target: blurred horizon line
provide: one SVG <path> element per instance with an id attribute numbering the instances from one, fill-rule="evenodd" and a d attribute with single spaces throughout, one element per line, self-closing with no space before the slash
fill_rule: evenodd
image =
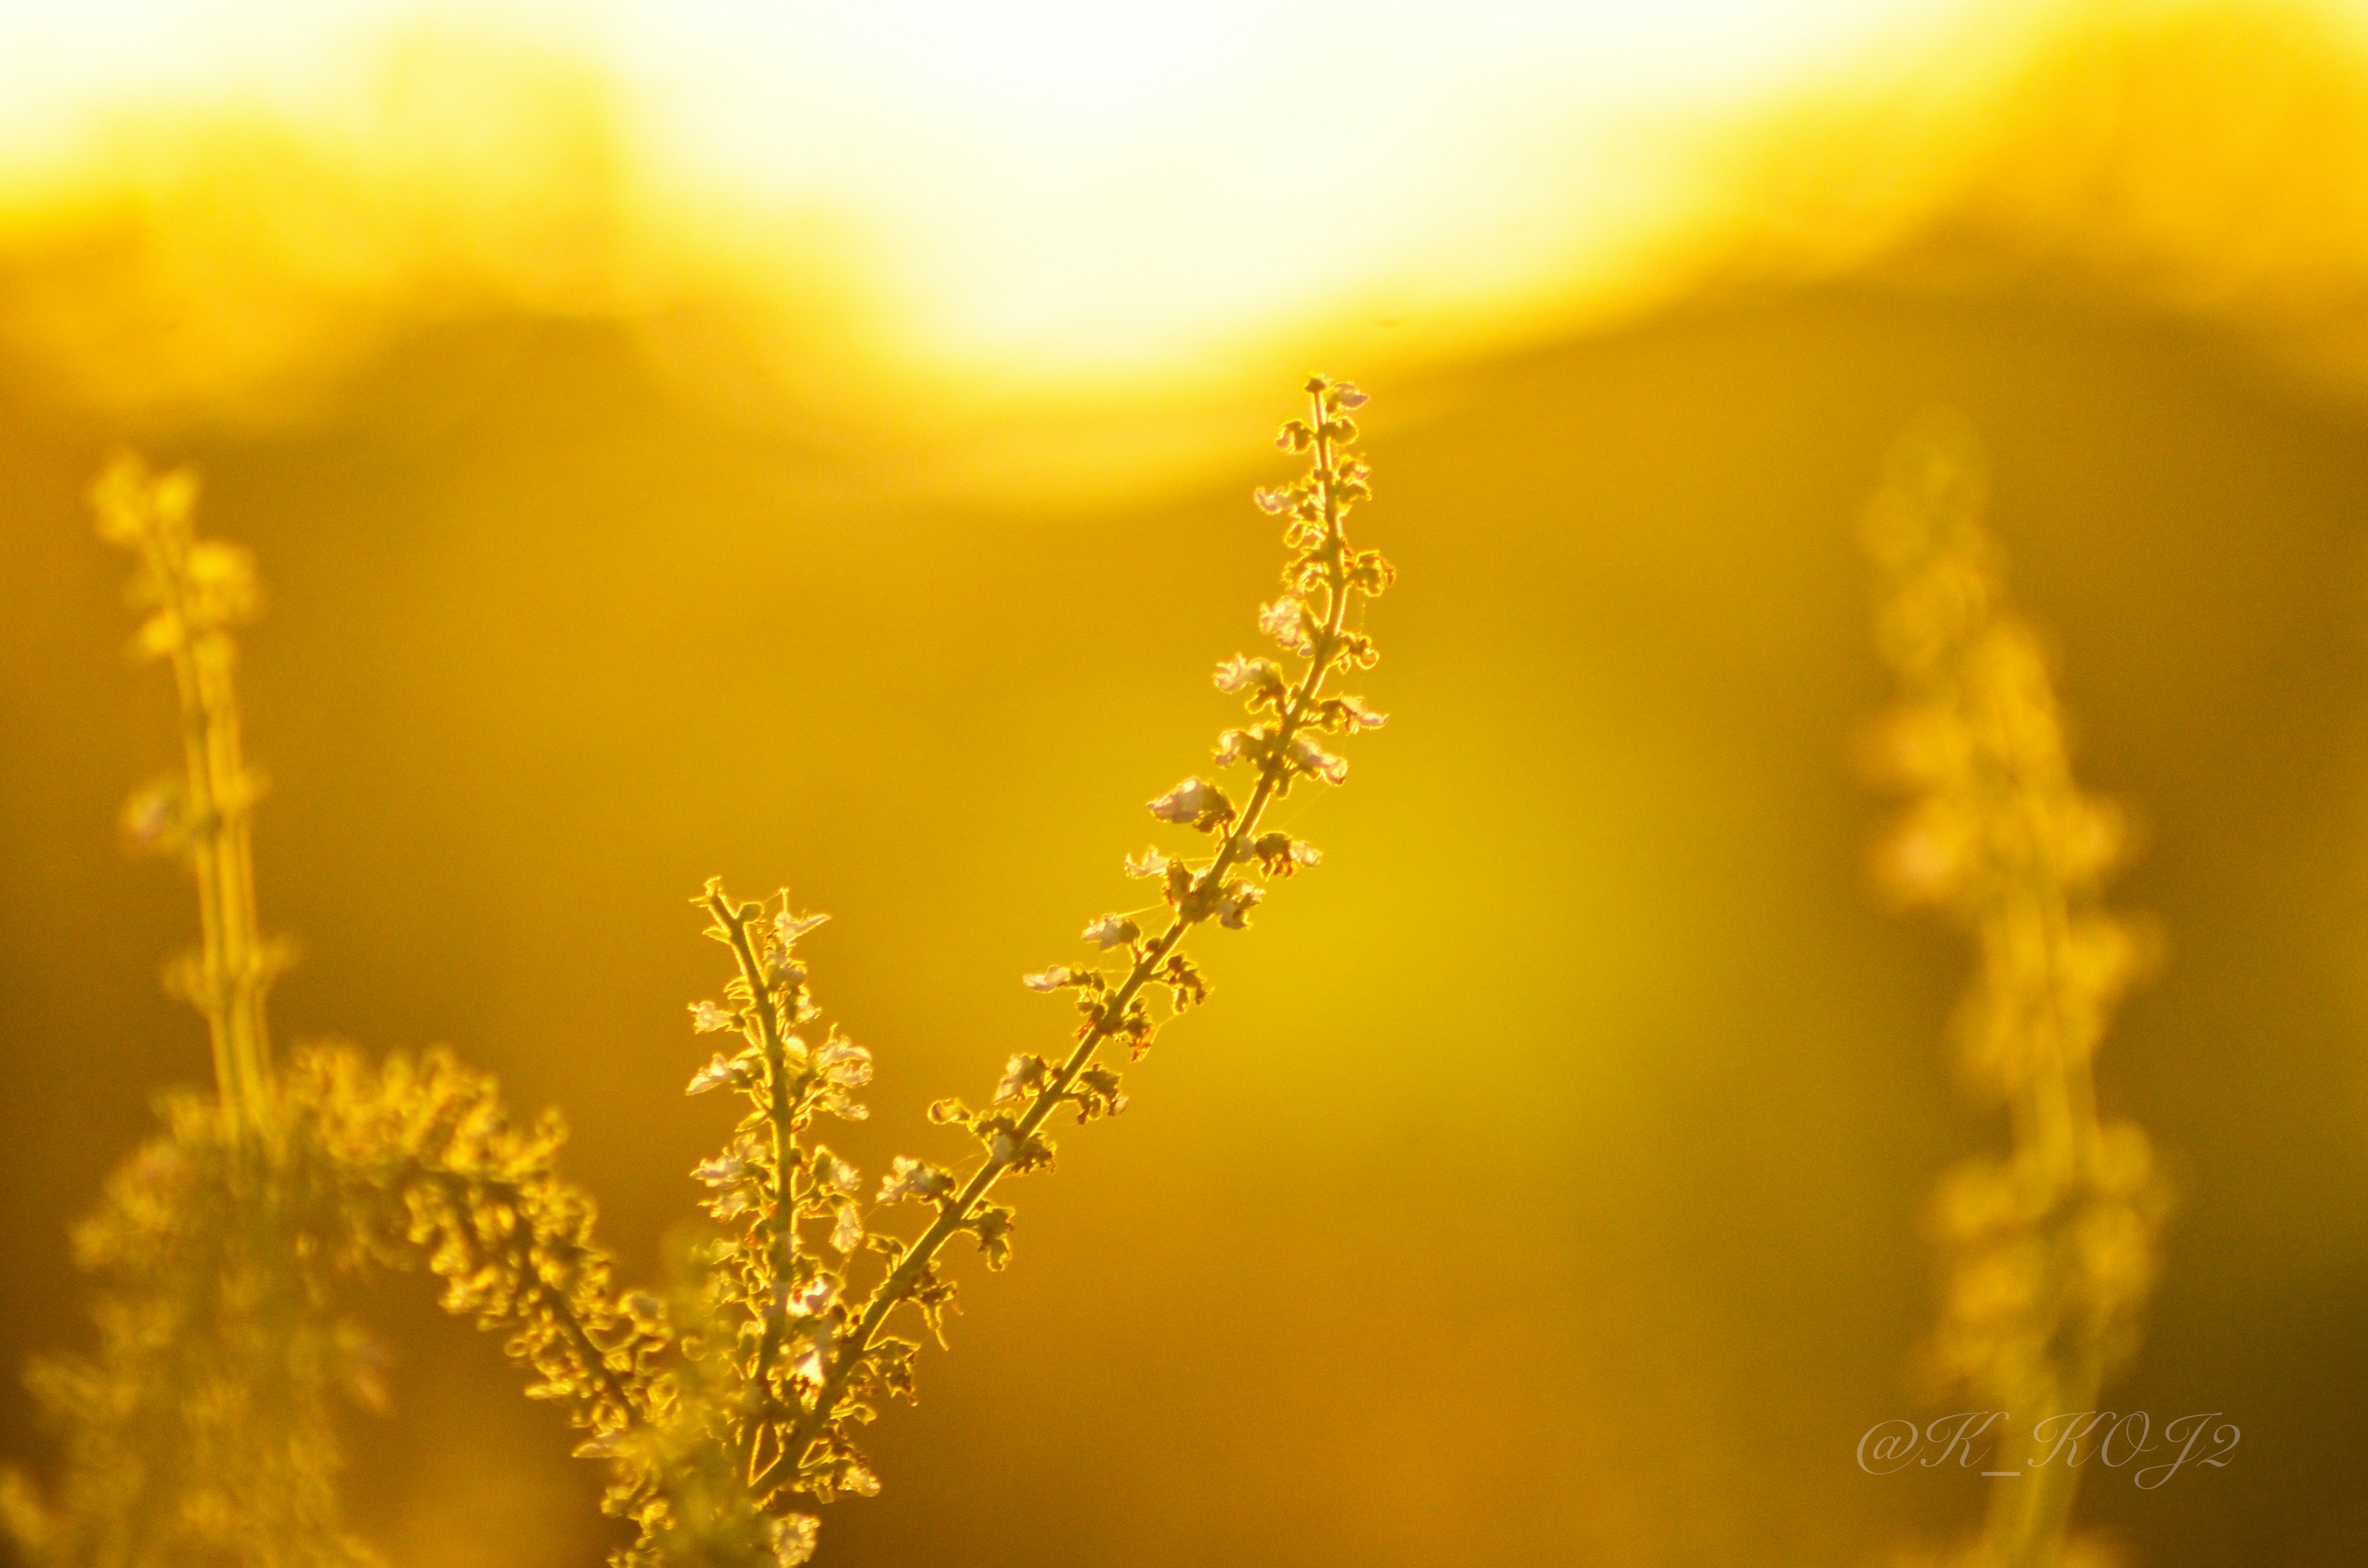
<path id="1" fill-rule="evenodd" d="M 1017 474 L 1097 494 L 1173 479 L 1239 449 L 1246 391 L 1314 366 L 1395 381 L 1639 321 L 1685 303 L 1843 281 L 1923 292 L 2037 288 L 2217 329 L 2347 405 L 2368 391 L 2368 339 L 2353 321 L 2367 278 L 2368 75 L 2356 6 L 2198 0 L 1840 4 L 1858 30 L 1761 74 L 1611 94 L 1541 142 L 1538 97 L 1455 109 L 1489 134 L 1527 143 L 1526 163 L 1453 193 L 1469 145 L 1408 165 L 1399 200 L 1376 196 L 1398 170 L 1349 160 L 1334 206 L 1400 233 L 1342 258 L 1256 223 L 1276 193 L 1196 190 L 1192 178 L 1238 167 L 1243 148 L 1224 146 L 1104 210 L 1062 210 L 1110 172 L 1084 158 L 1044 174 L 1031 195 L 1022 150 L 1080 123 L 1057 115 L 953 171 L 930 166 L 931 142 L 838 151 L 871 192 L 733 177 L 700 164 L 654 120 L 647 89 L 589 50 L 390 6 L 313 109 L 237 91 L 84 106 L 80 128 L 0 171 L 0 338 L 79 405 L 138 439 L 188 427 L 295 418 L 408 326 L 501 311 L 624 322 L 674 381 L 739 416 L 841 436 L 901 425 L 936 454 L 929 482 L 995 492 Z M 1407 124 L 1432 129 L 1453 106 L 1412 102 Z M 1251 143 L 1279 123 L 1251 105 Z"/>

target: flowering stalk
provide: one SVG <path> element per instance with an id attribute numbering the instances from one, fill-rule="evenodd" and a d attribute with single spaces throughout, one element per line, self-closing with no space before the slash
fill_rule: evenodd
<path id="1" fill-rule="evenodd" d="M 871 1078 L 871 1053 L 833 1028 L 815 1044 L 792 1032 L 821 1017 L 795 944 L 827 917 L 795 912 L 785 892 L 769 920 L 759 904 L 736 902 L 712 879 L 697 902 L 712 918 L 708 934 L 730 949 L 736 969 L 721 1003 L 707 1000 L 690 1008 L 697 1030 L 738 1034 L 744 1044 L 730 1057 L 720 1051 L 690 1079 L 689 1094 L 732 1088 L 750 1104 L 726 1150 L 692 1172 L 713 1190 L 707 1209 L 730 1228 L 693 1258 L 700 1276 L 686 1304 L 683 1356 L 699 1396 L 684 1400 L 656 1483 L 664 1494 L 644 1523 L 643 1552 L 654 1561 L 737 1561 L 754 1547 L 767 1562 L 799 1562 L 813 1550 L 816 1522 L 807 1514 L 763 1515 L 795 1493 L 827 1501 L 840 1490 L 869 1495 L 879 1483 L 849 1443 L 818 1453 L 796 1438 L 806 1392 L 818 1382 L 846 1323 L 845 1274 L 866 1240 L 855 1166 L 807 1135 L 820 1114 L 858 1120 L 869 1112 L 850 1093 Z M 908 1372 L 882 1345 L 876 1372 L 897 1388 L 909 1388 Z M 678 1506 L 686 1485 L 704 1497 L 694 1519 Z M 810 1240 L 803 1228 L 815 1220 L 828 1222 L 826 1243 Z"/>
<path id="2" fill-rule="evenodd" d="M 164 1131 L 117 1169 L 98 1211 L 76 1230 L 76 1261 L 103 1278 L 97 1355 L 37 1361 L 29 1381 L 64 1437 L 66 1465 L 53 1502 L 15 1471 L 0 1473 L 0 1521 L 24 1562 L 44 1568 L 120 1568 L 197 1561 L 267 1565 L 364 1564 L 376 1561 L 339 1523 L 335 1399 L 382 1403 L 375 1341 L 333 1309 L 339 1282 L 370 1267 L 425 1267 L 445 1280 L 444 1306 L 505 1335 L 507 1352 L 536 1379 L 529 1394 L 564 1403 L 594 1451 L 615 1451 L 621 1471 L 610 1505 L 628 1513 L 653 1491 L 650 1465 L 615 1447 L 621 1434 L 662 1418 L 668 1402 L 655 1366 L 669 1335 L 655 1299 L 614 1291 L 609 1257 L 591 1240 L 592 1203 L 556 1175 L 557 1121 L 511 1129 L 492 1082 L 439 1054 L 370 1069 L 349 1050 L 308 1050 L 276 1073 L 266 1031 L 265 990 L 284 955 L 256 935 L 249 825 L 256 788 L 240 757 L 233 629 L 251 617 L 259 595 L 245 551 L 193 535 L 194 478 L 183 472 L 155 477 L 129 456 L 112 462 L 92 493 L 102 537 L 136 552 L 132 601 L 148 610 L 136 648 L 172 662 L 180 698 L 186 767 L 135 795 L 123 816 L 133 845 L 181 854 L 199 886 L 202 945 L 167 972 L 210 1026 L 218 1095 L 169 1097 Z"/>
<path id="3" fill-rule="evenodd" d="M 1956 1020 L 1964 1069 L 1975 1091 L 2008 1108 L 2012 1147 L 2006 1160 L 1976 1159 L 1952 1172 L 1938 1193 L 1933 1220 L 1950 1256 L 1946 1304 L 1932 1352 L 1944 1379 L 1975 1390 L 1990 1406 L 2032 1422 L 2092 1412 L 2106 1378 L 2135 1350 L 2141 1310 L 2155 1276 L 2164 1197 L 2145 1133 L 2133 1124 L 2100 1119 L 2091 1063 L 2112 1007 L 2142 969 L 2146 949 L 2136 927 L 2101 909 L 2102 880 L 2126 857 L 2129 837 L 2122 813 L 2074 783 L 2047 662 L 2032 631 L 2005 607 L 1996 547 L 1980 526 L 1983 489 L 1979 449 L 1969 428 L 1936 419 L 1904 437 L 1868 514 L 1865 538 L 1884 584 L 1877 641 L 1901 678 L 1905 699 L 1883 733 L 1882 762 L 1916 798 L 1876 858 L 1880 878 L 1902 902 L 1939 907 L 1975 935 L 1980 973 Z M 2078 1469 L 2037 1431 L 2040 1450 L 2019 1464 L 2024 1474 L 1993 1492 L 1984 1529 L 1962 1561 L 1984 1568 L 2050 1568 L 2081 1560 L 2088 1547 L 2066 1534 Z"/>
<path id="4" fill-rule="evenodd" d="M 199 890 L 203 943 L 168 971 L 173 984 L 207 1019 L 221 1097 L 250 1130 L 263 1128 L 270 1068 L 264 996 L 285 952 L 257 934 L 250 824 L 259 784 L 244 765 L 233 675 L 237 652 L 232 629 L 252 619 L 259 599 L 250 554 L 236 545 L 193 536 L 196 477 L 186 469 L 154 477 L 137 457 L 125 453 L 111 461 L 91 491 L 101 538 L 134 552 L 140 563 L 130 591 L 133 604 L 147 609 L 133 645 L 141 657 L 170 661 L 180 699 L 185 762 L 180 774 L 159 779 L 131 797 L 122 814 L 127 836 L 137 846 L 179 854 L 190 867 Z"/>
<path id="5" fill-rule="evenodd" d="M 169 1136 L 148 1146 L 110 1181 L 104 1207 L 77 1233 L 78 1262 L 109 1279 L 97 1360 L 37 1362 L 30 1378 L 42 1403 L 66 1429 L 68 1464 L 62 1507 L 45 1506 L 21 1478 L 7 1477 L 0 1513 L 28 1560 L 133 1563 L 198 1551 L 266 1562 L 343 1558 L 353 1547 L 337 1526 L 327 1392 L 357 1342 L 319 1313 L 303 1261 L 288 1244 L 289 1195 L 283 1187 L 264 996 L 286 953 L 257 934 L 249 824 L 259 786 L 244 764 L 234 689 L 235 628 L 252 618 L 259 597 L 249 556 L 235 545 L 194 537 L 195 478 L 185 470 L 156 477 L 129 453 L 112 460 L 90 492 L 100 537 L 135 555 L 130 600 L 144 611 L 133 651 L 171 665 L 179 698 L 184 766 L 133 795 L 121 820 L 132 846 L 178 856 L 199 887 L 201 945 L 167 967 L 167 986 L 193 1004 L 207 1023 L 219 1096 L 211 1104 L 182 1098 L 167 1108 Z"/>
<path id="6" fill-rule="evenodd" d="M 1099 1060 L 1103 1048 L 1121 1042 L 1139 1060 L 1157 1030 L 1148 996 L 1164 990 L 1170 1016 L 1206 998 L 1208 983 L 1181 949 L 1189 932 L 1208 921 L 1240 929 L 1270 884 L 1320 859 L 1312 846 L 1261 829 L 1268 809 L 1300 779 L 1340 783 L 1348 766 L 1315 737 L 1380 727 L 1386 720 L 1355 697 L 1329 694 L 1334 676 L 1374 665 L 1376 647 L 1357 623 L 1360 606 L 1387 587 L 1393 572 L 1378 552 L 1351 546 L 1345 522 L 1370 492 L 1350 413 L 1366 400 L 1353 385 L 1315 378 L 1305 384 L 1309 415 L 1285 424 L 1278 445 L 1310 460 L 1301 481 L 1258 495 L 1262 509 L 1285 520 L 1285 595 L 1260 609 L 1259 625 L 1300 666 L 1236 655 L 1217 670 L 1216 685 L 1242 697 L 1255 722 L 1219 736 L 1216 764 L 1254 770 L 1247 804 L 1236 807 L 1216 782 L 1190 777 L 1149 805 L 1156 819 L 1214 836 L 1214 849 L 1201 860 L 1152 850 L 1125 861 L 1129 874 L 1158 881 L 1170 918 L 1155 937 L 1124 914 L 1105 915 L 1087 926 L 1083 939 L 1127 959 L 1117 976 L 1087 965 L 1057 965 L 1024 978 L 1031 990 L 1073 992 L 1082 1020 L 1061 1059 L 1015 1055 L 985 1108 L 941 1099 L 929 1119 L 968 1129 L 982 1150 L 968 1174 L 900 1156 L 878 1190 L 878 1203 L 923 1202 L 937 1211 L 923 1233 L 907 1240 L 869 1231 L 849 1195 L 854 1173 L 825 1150 L 798 1141 L 814 1109 L 860 1115 L 843 1092 L 870 1075 L 869 1054 L 836 1038 L 814 1053 L 786 1028 L 814 1017 L 791 943 L 821 917 L 795 915 L 784 895 L 765 937 L 762 906 L 735 903 L 712 881 L 702 900 L 739 971 L 725 1001 L 693 1007 L 697 1028 L 740 1032 L 744 1049 L 715 1060 L 692 1081 L 692 1092 L 728 1083 L 753 1102 L 732 1150 L 697 1173 L 723 1189 L 710 1206 L 722 1218 L 751 1217 L 719 1255 L 736 1268 L 717 1296 L 749 1317 L 742 1334 L 756 1340 L 731 1431 L 761 1507 L 877 1487 L 853 1440 L 881 1394 L 910 1398 L 916 1346 L 885 1332 L 898 1308 L 911 1306 L 939 1336 L 954 1289 L 939 1271 L 944 1245 L 966 1234 L 996 1269 L 1009 1258 L 1012 1210 L 989 1199 L 1003 1178 L 1051 1166 L 1055 1152 L 1043 1126 L 1064 1107 L 1083 1124 L 1127 1106 L 1118 1074 Z M 847 1279 L 859 1247 L 882 1258 L 882 1277 L 856 1301 Z M 812 1549 L 810 1517 L 785 1517 L 781 1560 Z M 829 1220 L 836 1264 L 800 1238 L 806 1219 Z"/>
<path id="7" fill-rule="evenodd" d="M 1064 1107 L 1085 1122 L 1125 1108 L 1119 1075 L 1098 1058 L 1114 1041 L 1141 1058 L 1157 1028 L 1148 997 L 1163 989 L 1169 1017 L 1208 994 L 1182 944 L 1196 925 L 1243 927 L 1270 884 L 1318 861 L 1314 847 L 1261 826 L 1269 806 L 1304 778 L 1337 785 L 1348 769 L 1316 737 L 1379 727 L 1384 717 L 1328 685 L 1377 659 L 1357 613 L 1392 577 L 1381 555 L 1349 544 L 1345 519 L 1369 492 L 1349 413 L 1365 400 L 1353 386 L 1315 378 L 1280 445 L 1310 460 L 1306 476 L 1258 500 L 1286 525 L 1285 592 L 1258 618 L 1298 667 L 1236 655 L 1217 670 L 1217 686 L 1244 699 L 1253 722 L 1219 735 L 1215 763 L 1254 772 L 1246 805 L 1196 775 L 1149 804 L 1156 819 L 1213 836 L 1203 858 L 1146 851 L 1125 869 L 1158 881 L 1171 918 L 1156 937 L 1121 914 L 1089 924 L 1084 939 L 1127 958 L 1122 974 L 1065 964 L 1024 978 L 1032 990 L 1072 993 L 1083 1019 L 1061 1060 L 1015 1055 L 985 1109 L 940 1100 L 929 1119 L 968 1129 L 983 1153 L 967 1175 L 900 1156 L 874 1201 L 928 1203 L 936 1216 L 910 1241 L 869 1225 L 857 1169 L 812 1136 L 818 1117 L 861 1119 L 871 1054 L 832 1027 L 809 1042 L 819 1015 L 796 944 L 825 917 L 734 900 L 713 881 L 698 899 L 734 965 L 723 998 L 691 1007 L 696 1029 L 740 1037 L 691 1078 L 689 1093 L 728 1087 L 748 1104 L 723 1152 L 695 1169 L 723 1233 L 693 1248 L 671 1301 L 616 1287 L 611 1260 L 593 1241 L 591 1200 L 556 1175 L 557 1119 L 513 1129 L 492 1081 L 440 1053 L 370 1067 L 349 1050 L 305 1050 L 274 1073 L 262 1006 L 278 954 L 256 935 L 248 818 L 256 790 L 239 757 L 231 629 L 252 613 L 257 593 L 245 551 L 192 536 L 193 480 L 119 462 L 96 490 L 102 535 L 140 553 L 141 648 L 172 659 L 183 700 L 185 773 L 142 792 L 125 813 L 134 841 L 186 854 L 199 883 L 204 944 L 174 971 L 212 1033 L 219 1096 L 174 1099 L 165 1132 L 124 1165 L 81 1239 L 84 1262 L 108 1277 L 98 1357 L 41 1369 L 43 1399 L 67 1430 L 68 1471 L 55 1506 L 17 1476 L 0 1476 L 0 1522 L 39 1568 L 127 1568 L 198 1559 L 276 1567 L 369 1562 L 337 1523 L 333 1392 L 378 1397 L 370 1340 L 332 1310 L 338 1282 L 370 1267 L 425 1268 L 443 1280 L 443 1307 L 505 1335 L 505 1350 L 584 1435 L 575 1452 L 611 1467 L 603 1508 L 639 1527 L 616 1568 L 787 1568 L 814 1552 L 819 1521 L 795 1505 L 879 1490 L 854 1437 L 882 1396 L 911 1399 L 918 1345 L 885 1332 L 902 1306 L 939 1333 L 955 1289 L 939 1271 L 944 1244 L 967 1234 L 996 1269 L 1010 1256 L 1011 1210 L 988 1200 L 999 1180 L 1053 1164 L 1045 1121 Z"/>

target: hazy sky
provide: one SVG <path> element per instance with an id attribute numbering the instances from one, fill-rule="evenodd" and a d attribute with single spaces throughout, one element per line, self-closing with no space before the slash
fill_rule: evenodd
<path id="1" fill-rule="evenodd" d="M 518 0 L 465 6 L 333 0 L 295 7 L 256 0 L 0 0 L 0 159 L 21 170 L 70 155 L 94 121 L 126 105 L 263 99 L 308 120 L 353 121 L 390 40 L 427 29 L 552 49 L 589 62 L 618 85 L 652 189 L 827 211 L 866 236 L 884 287 L 941 346 L 1089 365 L 1118 363 L 1216 331 L 1241 332 L 1344 293 L 1378 314 L 1486 304 L 1651 223 L 1669 196 L 1671 150 L 1702 118 L 1917 50 L 1967 10 L 1967 0 L 1598 0 L 1591 4 L 1110 4 L 1102 0 L 783 5 L 747 0 Z"/>

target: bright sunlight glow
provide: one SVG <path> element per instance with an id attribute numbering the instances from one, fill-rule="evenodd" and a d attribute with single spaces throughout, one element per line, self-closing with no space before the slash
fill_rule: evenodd
<path id="1" fill-rule="evenodd" d="M 898 335 L 961 361 L 1107 371 L 1146 363 L 1313 312 L 1358 312 L 1420 333 L 1428 313 L 1480 311 L 1585 267 L 1654 222 L 1668 185 L 1658 134 L 1697 117 L 1850 70 L 1955 17 L 1964 0 L 1611 0 L 1408 5 L 1216 0 L 1196 5 L 1109 4 L 1109 0 L 885 0 L 828 5 L 737 0 L 518 0 L 460 6 L 374 0 L 83 0 L 71 6 L 14 1 L 0 9 L 0 158 L 20 168 L 67 153 L 93 122 L 121 103 L 263 101 L 332 122 L 357 98 L 387 43 L 416 28 L 521 40 L 587 63 L 616 86 L 634 120 L 641 176 L 667 201 L 722 198 L 769 212 L 824 212 L 860 235 L 871 291 L 893 307 Z"/>

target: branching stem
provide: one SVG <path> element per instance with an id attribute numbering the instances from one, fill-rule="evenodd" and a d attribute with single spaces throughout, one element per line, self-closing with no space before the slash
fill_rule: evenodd
<path id="1" fill-rule="evenodd" d="M 747 927 L 748 916 L 716 885 L 707 894 L 706 904 L 724 932 L 756 1011 L 768 1072 L 767 1125 L 771 1146 L 769 1204 L 772 1218 L 768 1242 L 772 1256 L 772 1278 L 784 1288 L 793 1276 L 796 1213 L 791 1185 L 791 1159 L 797 1153 L 793 1115 L 804 1075 L 794 1085 L 790 1078 L 785 1032 Z M 744 1437 L 750 1484 L 760 1480 L 761 1434 L 775 1405 L 769 1373 L 782 1342 L 785 1313 L 779 1302 L 767 1314 L 749 1392 L 760 1408 L 749 1410 Z M 797 992 L 793 983 L 789 994 L 794 1007 Z"/>
<path id="2" fill-rule="evenodd" d="M 925 1278 L 940 1249 L 973 1220 L 998 1180 L 1030 1145 L 1035 1133 L 1061 1104 L 1153 976 L 1180 945 L 1190 927 L 1209 916 L 1179 915 L 1137 958 L 1122 983 L 1104 1000 L 1096 1019 L 1032 1101 L 1009 1137 L 1010 1153 L 999 1159 L 990 1154 L 871 1293 L 855 1329 L 842 1339 L 811 1403 L 791 1430 L 786 1449 L 798 1461 L 833 1419 L 853 1377 L 894 1312 Z M 1327 597 L 1324 623 L 1280 717 L 1277 735 L 1249 801 L 1210 864 L 1195 881 L 1191 906 L 1204 910 L 1257 832 L 1265 812 L 1290 776 L 1289 744 L 1317 702 L 1332 670 L 1354 594 L 1349 575 L 1331 438 L 1320 393 L 1311 392 L 1316 477 L 1322 503 Z"/>

